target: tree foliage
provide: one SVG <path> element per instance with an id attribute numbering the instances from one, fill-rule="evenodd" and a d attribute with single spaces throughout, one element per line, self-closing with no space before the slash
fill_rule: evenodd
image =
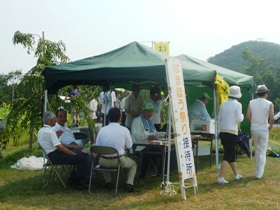
<path id="1" fill-rule="evenodd" d="M 21 129 L 28 129 L 30 134 L 30 148 L 32 147 L 33 137 L 42 125 L 42 119 L 41 119 L 44 109 L 44 87 L 45 81 L 41 74 L 45 67 L 51 65 L 57 65 L 69 61 L 69 58 L 65 55 L 66 51 L 66 45 L 61 41 L 55 42 L 45 39 L 36 34 L 22 33 L 20 31 L 16 31 L 13 38 L 13 44 L 16 45 L 20 44 L 26 49 L 28 54 L 34 53 L 34 56 L 38 59 L 34 67 L 33 67 L 24 75 L 19 71 L 12 72 L 7 75 L 0 75 L 0 85 L 8 89 L 9 83 L 15 85 L 18 90 L 21 90 L 9 108 L 6 116 L 9 120 L 9 124 L 5 132 L 1 132 L 0 149 L 5 149 L 8 143 L 10 138 L 13 140 L 14 145 L 16 145 L 21 133 Z M 63 100 L 58 97 L 59 95 L 66 96 L 66 99 L 69 98 L 69 94 L 73 87 L 69 86 L 59 90 L 58 95 L 49 95 L 48 98 L 48 110 L 52 111 L 55 113 L 58 108 L 62 106 L 66 108 L 66 110 L 70 111 L 71 106 L 75 106 L 78 112 L 83 113 L 88 125 L 90 129 L 94 131 L 94 122 L 90 117 L 90 111 L 87 105 L 92 97 L 98 98 L 99 92 L 98 87 L 86 86 L 79 86 L 79 90 L 81 93 L 81 97 L 72 98 L 70 105 L 67 100 Z M 40 37 L 36 43 L 36 37 Z"/>
<path id="2" fill-rule="evenodd" d="M 243 59 L 249 63 L 250 64 L 249 66 L 245 66 L 241 68 L 244 73 L 249 75 L 254 76 L 255 82 L 258 84 L 264 84 L 264 83 L 260 74 L 260 73 L 262 70 L 262 68 L 265 63 L 265 59 L 260 58 L 259 56 L 254 54 L 247 48 L 245 48 L 242 53 L 243 57 Z"/>
<path id="3" fill-rule="evenodd" d="M 263 67 L 268 68 L 274 73 L 278 71 L 280 64 L 280 45 L 275 43 L 268 42 L 262 41 L 261 42 L 257 41 L 247 41 L 231 47 L 231 48 L 227 49 L 224 51 L 209 58 L 208 57 L 208 62 L 233 70 L 240 72 L 241 72 L 241 68 L 246 65 L 247 65 L 247 62 L 243 59 L 243 55 L 242 54 L 244 49 L 246 48 L 261 58 L 265 59 L 266 61 Z"/>
<path id="4" fill-rule="evenodd" d="M 42 123 L 41 117 L 43 112 L 44 92 L 44 79 L 41 75 L 42 71 L 46 66 L 55 64 L 64 63 L 70 59 L 65 55 L 66 48 L 64 43 L 60 41 L 58 42 L 53 42 L 49 40 L 44 39 L 44 37 L 40 37 L 38 42 L 37 47 L 35 47 L 36 41 L 35 37 L 40 35 L 31 34 L 27 33 L 21 33 L 20 31 L 16 31 L 13 38 L 13 44 L 15 45 L 20 44 L 27 49 L 27 53 L 30 54 L 34 51 L 34 55 L 37 59 L 37 64 L 26 74 L 23 77 L 18 85 L 19 89 L 23 90 L 20 97 L 15 99 L 12 103 L 10 111 L 8 116 L 9 122 L 8 128 L 3 135 L 6 135 L 6 138 L 12 138 L 15 144 L 20 137 L 18 130 L 19 127 L 24 129 L 25 128 L 30 130 L 30 149 L 32 146 L 34 131 L 36 131 L 41 127 Z M 5 148 L 7 141 L 2 142 L 2 148 Z M 17 74 L 9 75 L 18 78 L 14 76 L 20 76 Z"/>

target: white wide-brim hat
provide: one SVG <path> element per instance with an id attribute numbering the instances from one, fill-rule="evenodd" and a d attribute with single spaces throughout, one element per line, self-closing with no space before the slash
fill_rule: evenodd
<path id="1" fill-rule="evenodd" d="M 242 97 L 241 90 L 240 92 L 240 87 L 238 86 L 231 86 L 230 89 L 230 91 L 228 95 L 229 97 L 238 98 L 238 99 Z"/>

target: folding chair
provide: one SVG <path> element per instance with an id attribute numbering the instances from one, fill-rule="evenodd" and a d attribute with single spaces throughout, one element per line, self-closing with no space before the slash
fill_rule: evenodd
<path id="1" fill-rule="evenodd" d="M 118 154 L 116 155 L 119 156 L 118 152 L 115 148 L 106 146 L 102 146 L 93 145 L 90 149 L 92 158 L 92 162 L 91 169 L 89 186 L 88 190 L 90 195 L 105 196 L 109 196 L 112 194 L 95 194 L 91 192 L 91 187 L 92 175 L 94 172 L 95 170 L 98 180 L 98 172 L 102 171 L 113 172 L 117 172 L 116 183 L 114 193 L 112 196 L 115 196 L 117 192 L 118 188 L 119 177 L 120 171 L 121 171 L 123 179 L 125 182 L 123 171 L 121 165 L 120 158 L 118 156 L 118 165 L 116 167 L 112 167 L 110 168 L 99 166 L 101 165 L 94 166 L 94 153 L 99 155 L 100 157 L 103 155 Z"/>
<path id="2" fill-rule="evenodd" d="M 70 170 L 66 164 L 53 164 L 49 158 L 46 152 L 41 146 L 39 143 L 38 143 L 41 150 L 43 154 L 43 167 L 42 172 L 41 189 L 42 189 L 48 185 L 50 181 L 51 181 L 54 179 L 55 175 L 58 177 L 65 189 L 66 188 L 67 190 L 67 187 L 62 179 L 62 176 L 64 171 L 66 172 L 69 177 L 70 173 L 69 169 Z M 45 181 L 46 171 L 48 167 L 50 167 L 50 171 L 48 180 L 47 180 L 45 184 Z M 61 167 L 61 172 L 59 173 L 57 169 L 57 167 Z M 45 161 L 46 160 L 48 161 Z"/>
<path id="3" fill-rule="evenodd" d="M 85 145 L 88 143 L 89 139 L 87 134 L 83 132 L 74 132 L 73 134 L 76 140 L 81 140 L 84 146 Z"/>

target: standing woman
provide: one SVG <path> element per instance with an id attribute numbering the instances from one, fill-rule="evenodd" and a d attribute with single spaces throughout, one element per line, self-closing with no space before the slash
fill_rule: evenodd
<path id="1" fill-rule="evenodd" d="M 219 184 L 225 184 L 230 183 L 224 179 L 224 175 L 228 166 L 230 166 L 235 176 L 235 179 L 238 180 L 242 178 L 242 175 L 239 174 L 236 167 L 235 156 L 235 148 L 237 143 L 238 127 L 238 123 L 242 122 L 244 118 L 242 111 L 242 105 L 238 101 L 242 95 L 240 91 L 240 86 L 231 86 L 230 91 L 228 95 L 228 100 L 223 103 L 220 108 L 219 116 L 220 130 L 220 136 L 221 142 L 224 148 L 224 155 L 223 160 L 220 171 L 218 181 Z"/>

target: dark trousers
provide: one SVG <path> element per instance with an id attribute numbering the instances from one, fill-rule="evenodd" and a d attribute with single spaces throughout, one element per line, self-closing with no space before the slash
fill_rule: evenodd
<path id="1" fill-rule="evenodd" d="M 123 126 L 125 126 L 126 116 L 125 112 L 122 112 L 122 118 L 121 122 Z"/>
<path id="2" fill-rule="evenodd" d="M 151 154 L 145 153 L 150 151 L 153 152 L 161 152 L 156 148 L 145 148 L 145 149 L 141 151 L 144 151 L 139 154 L 141 159 L 140 160 L 140 166 L 138 174 L 139 178 L 144 178 L 146 176 L 146 172 L 151 162 L 151 158 L 155 164 L 157 157 L 163 157 L 159 154 Z M 160 162 L 160 166 L 158 168 L 158 173 L 162 174 L 162 159 Z M 165 174 L 167 170 L 166 160 L 165 161 Z"/>
<path id="3" fill-rule="evenodd" d="M 224 132 L 221 132 L 220 134 L 221 142 L 222 146 L 223 144 L 224 150 L 224 155 L 223 160 L 227 161 L 228 163 L 235 162 L 236 162 L 235 157 L 235 150 L 237 142 L 237 135 L 232 134 Z"/>
<path id="4" fill-rule="evenodd" d="M 83 178 L 87 176 L 87 168 L 88 160 L 86 156 L 81 152 L 76 153 L 76 155 L 68 154 L 63 153 L 57 149 L 57 150 L 54 151 L 48 154 L 48 156 L 53 164 L 67 164 L 76 165 L 77 167 L 76 173 L 75 174 L 75 178 Z"/>
<path id="5" fill-rule="evenodd" d="M 108 115 L 105 115 L 103 112 L 102 115 L 103 116 L 102 119 L 102 127 L 103 127 L 109 124 L 109 122 Z M 106 121 L 105 123 L 105 119 L 106 117 Z"/>

